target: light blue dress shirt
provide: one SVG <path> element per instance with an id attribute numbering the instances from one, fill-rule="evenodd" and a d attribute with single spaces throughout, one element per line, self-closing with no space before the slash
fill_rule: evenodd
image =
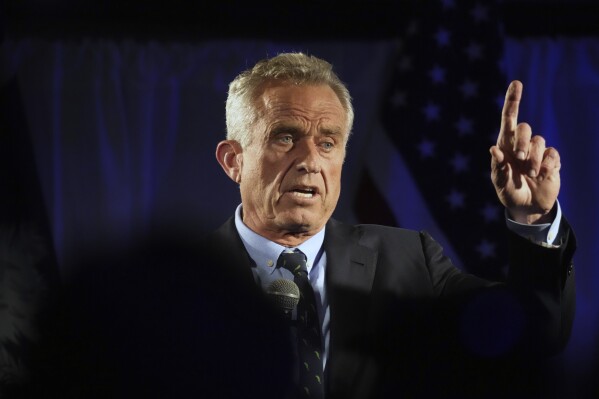
<path id="1" fill-rule="evenodd" d="M 235 214 L 235 222 L 236 228 L 249 255 L 256 265 L 251 269 L 255 280 L 264 290 L 275 280 L 283 278 L 293 280 L 293 274 L 285 268 L 276 268 L 277 260 L 282 251 L 290 249 L 264 238 L 247 227 L 242 220 L 242 205 L 238 205 Z M 325 273 L 327 261 L 327 257 L 322 245 L 324 240 L 326 227 L 298 246 L 291 249 L 299 249 L 306 255 L 309 279 L 316 297 L 316 304 L 321 326 L 324 353 L 323 358 L 323 371 L 327 363 L 330 337 L 330 311 L 325 284 Z M 506 212 L 506 224 L 512 231 L 535 242 L 552 245 L 557 238 L 562 212 L 558 201 L 556 216 L 552 223 L 533 225 L 521 224 L 509 219 Z"/>
<path id="2" fill-rule="evenodd" d="M 325 284 L 326 254 L 322 245 L 324 240 L 326 227 L 298 246 L 292 248 L 286 247 L 271 241 L 259 235 L 250 229 L 243 223 L 241 215 L 241 204 L 235 211 L 235 225 L 243 243 L 250 257 L 256 265 L 251 269 L 255 280 L 265 291 L 274 280 L 283 278 L 293 280 L 293 275 L 289 270 L 282 268 L 276 268 L 277 259 L 283 250 L 298 249 L 306 255 L 308 276 L 316 298 L 316 305 L 321 327 L 321 335 L 323 342 L 323 371 L 327 362 L 330 334 L 330 310 L 326 293 Z"/>

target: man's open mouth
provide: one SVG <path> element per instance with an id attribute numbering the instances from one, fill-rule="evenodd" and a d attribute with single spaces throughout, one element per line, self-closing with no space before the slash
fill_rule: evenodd
<path id="1" fill-rule="evenodd" d="M 316 194 L 316 190 L 312 188 L 296 188 L 290 191 L 295 196 L 296 196 L 304 198 L 311 198 Z"/>

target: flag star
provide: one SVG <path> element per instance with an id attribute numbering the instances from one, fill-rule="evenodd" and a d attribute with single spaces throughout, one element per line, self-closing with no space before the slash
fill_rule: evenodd
<path id="1" fill-rule="evenodd" d="M 422 158 L 431 158 L 435 156 L 435 143 L 432 141 L 425 139 L 424 139 L 419 143 L 418 147 L 420 154 Z"/>
<path id="2" fill-rule="evenodd" d="M 431 102 L 429 102 L 422 110 L 423 114 L 424 113 L 427 120 L 430 121 L 438 120 L 439 118 L 440 110 L 439 106 Z"/>
<path id="3" fill-rule="evenodd" d="M 499 220 L 499 218 L 500 208 L 497 206 L 490 203 L 488 203 L 481 209 L 481 213 L 486 223 L 487 222 L 494 222 Z"/>
<path id="4" fill-rule="evenodd" d="M 447 201 L 449 202 L 450 206 L 452 209 L 463 208 L 465 204 L 464 205 L 465 199 L 465 194 L 456 190 L 457 189 L 452 189 L 451 193 L 446 197 Z"/>
<path id="5" fill-rule="evenodd" d="M 407 99 L 407 95 L 405 91 L 395 91 L 391 98 L 391 102 L 394 108 L 398 108 L 407 104 L 406 97 Z"/>
<path id="6" fill-rule="evenodd" d="M 467 135 L 472 134 L 473 127 L 473 123 L 471 119 L 461 116 L 455 126 L 460 136 L 464 136 Z"/>
<path id="7" fill-rule="evenodd" d="M 469 157 L 467 157 L 459 153 L 456 153 L 450 162 L 454 169 L 454 173 L 459 173 L 467 170 L 468 169 Z"/>
<path id="8" fill-rule="evenodd" d="M 471 14 L 474 19 L 475 22 L 478 23 L 482 22 L 488 19 L 488 8 L 480 4 L 476 4 L 474 8 L 471 10 Z"/>
<path id="9" fill-rule="evenodd" d="M 440 29 L 439 29 L 435 36 L 435 39 L 440 47 L 442 47 L 446 46 L 450 44 L 450 32 L 442 28 Z"/>
<path id="10" fill-rule="evenodd" d="M 454 0 L 442 0 L 442 4 L 444 9 L 454 8 L 455 7 L 455 3 Z"/>
<path id="11" fill-rule="evenodd" d="M 471 42 L 464 50 L 466 54 L 470 61 L 474 61 L 478 59 L 482 58 L 482 51 L 483 49 L 481 45 L 475 42 Z"/>
<path id="12" fill-rule="evenodd" d="M 437 65 L 435 65 L 429 72 L 431 79 L 434 84 L 443 83 L 445 82 L 445 76 L 446 70 Z"/>
<path id="13" fill-rule="evenodd" d="M 407 56 L 402 56 L 397 64 L 397 66 L 399 70 L 404 72 L 409 70 L 412 69 L 412 61 L 411 57 Z"/>
<path id="14" fill-rule="evenodd" d="M 467 80 L 460 86 L 460 90 L 465 98 L 469 98 L 476 97 L 478 94 L 478 84 L 469 80 Z"/>
<path id="15" fill-rule="evenodd" d="M 491 257 L 495 257 L 495 249 L 496 245 L 493 243 L 485 239 L 484 238 L 476 248 L 477 252 L 479 252 L 480 255 L 482 259 L 490 258 Z"/>

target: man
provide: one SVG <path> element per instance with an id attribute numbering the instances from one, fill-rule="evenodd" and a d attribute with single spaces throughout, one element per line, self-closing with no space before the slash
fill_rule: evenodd
<path id="1" fill-rule="evenodd" d="M 555 148 L 547 148 L 542 137 L 533 135 L 530 125 L 516 122 L 523 85 L 512 81 L 507 92 L 497 144 L 490 149 L 492 177 L 500 202 L 506 207 L 510 229 L 510 273 L 507 284 L 493 283 L 459 272 L 442 253 L 442 249 L 426 233 L 369 225 L 350 226 L 331 219 L 340 194 L 340 177 L 354 117 L 349 92 L 326 61 L 299 53 L 291 53 L 264 60 L 237 76 L 230 86 L 226 107 L 227 139 L 217 144 L 216 157 L 226 174 L 240 186 L 241 204 L 232 218 L 211 236 L 213 247 L 234 276 L 267 289 L 274 279 L 295 279 L 294 274 L 278 264 L 279 254 L 297 249 L 306 256 L 307 271 L 315 299 L 322 342 L 322 393 L 298 385 L 301 394 L 343 398 L 393 395 L 400 391 L 412 396 L 454 394 L 470 374 L 462 371 L 471 366 L 489 366 L 487 362 L 473 362 L 472 350 L 462 343 L 464 335 L 490 334 L 488 341 L 503 343 L 490 351 L 504 359 L 527 348 L 530 352 L 558 350 L 565 343 L 571 327 L 574 303 L 574 283 L 571 259 L 576 243 L 558 205 L 560 158 Z M 477 305 L 483 303 L 492 315 L 507 315 L 498 328 L 477 330 Z"/>

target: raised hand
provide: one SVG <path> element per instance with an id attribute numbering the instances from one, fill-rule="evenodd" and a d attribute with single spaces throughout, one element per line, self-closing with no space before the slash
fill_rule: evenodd
<path id="1" fill-rule="evenodd" d="M 496 145 L 490 148 L 491 158 L 491 177 L 498 196 L 503 205 L 507 208 L 510 215 L 517 222 L 530 224 L 548 222 L 552 218 L 549 214 L 555 204 L 560 187 L 560 156 L 556 149 L 545 146 L 545 139 L 537 134 L 533 136 L 531 127 L 526 123 L 517 123 L 519 105 L 522 94 L 522 83 L 518 81 L 512 81 L 507 91 L 501 119 L 501 125 Z"/>

